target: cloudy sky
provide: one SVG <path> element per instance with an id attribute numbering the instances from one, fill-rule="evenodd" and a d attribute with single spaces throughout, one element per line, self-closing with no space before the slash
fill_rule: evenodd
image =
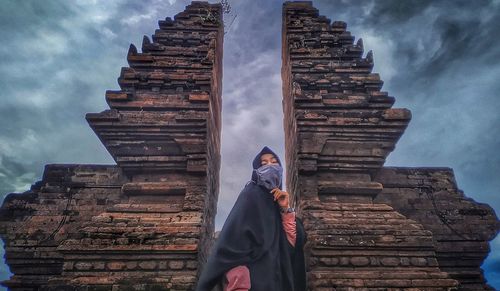
<path id="1" fill-rule="evenodd" d="M 319 12 L 333 20 L 343 20 L 356 38 L 363 38 L 365 49 L 374 51 L 375 69 L 385 82 L 383 90 L 396 97 L 395 108 L 409 108 L 412 112 L 412 121 L 387 161 L 386 166 L 444 166 L 453 168 L 460 188 L 470 197 L 479 202 L 488 203 L 500 214 L 500 156 L 499 117 L 500 99 L 500 54 L 500 0 L 464 1 L 397 0 L 357 1 L 313 1 Z M 133 1 L 129 0 L 75 0 L 71 1 L 3 0 L 0 6 L 0 32 L 3 44 L 0 48 L 0 194 L 1 200 L 7 193 L 24 191 L 41 177 L 44 164 L 52 163 L 112 164 L 113 160 L 83 118 L 86 112 L 99 112 L 108 108 L 104 98 L 105 89 L 119 89 L 117 82 L 121 67 L 126 65 L 126 55 L 130 42 L 140 47 L 143 35 L 151 35 L 157 27 L 157 21 L 182 11 L 188 1 L 164 0 Z M 217 221 L 217 229 L 221 227 L 237 195 L 250 177 L 252 157 L 265 145 L 271 146 L 284 159 L 281 97 L 281 15 L 282 1 L 260 0 L 230 0 L 231 13 L 225 17 L 228 27 L 225 37 L 224 52 L 222 155 L 221 185 Z M 500 290 L 500 237 L 491 243 L 492 251 L 484 265 L 489 282 Z M 0 279 L 9 278 L 8 268 L 0 262 Z"/>

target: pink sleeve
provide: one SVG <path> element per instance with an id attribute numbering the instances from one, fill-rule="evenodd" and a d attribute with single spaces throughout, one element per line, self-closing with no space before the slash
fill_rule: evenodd
<path id="1" fill-rule="evenodd" d="M 292 213 L 282 213 L 282 221 L 283 227 L 285 231 L 287 239 L 293 247 L 294 245 L 295 247 L 296 237 L 296 227 L 295 212 L 290 212 Z"/>
<path id="2" fill-rule="evenodd" d="M 228 282 L 227 286 L 224 289 L 224 291 L 248 291 L 251 287 L 249 269 L 245 266 L 241 265 L 236 267 L 235 267 L 230 270 L 226 273 L 226 277 Z"/>

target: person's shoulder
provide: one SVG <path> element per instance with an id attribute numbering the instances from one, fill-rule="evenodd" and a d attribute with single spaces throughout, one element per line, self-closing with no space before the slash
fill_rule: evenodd
<path id="1" fill-rule="evenodd" d="M 258 185 L 254 182 L 250 180 L 250 181 L 247 182 L 242 190 L 238 196 L 247 197 L 251 195 L 255 194 L 255 193 L 257 189 Z"/>
<path id="2" fill-rule="evenodd" d="M 245 193 L 253 193 L 257 191 L 261 191 L 261 187 L 254 182 L 254 181 L 251 180 L 247 182 L 241 192 L 242 194 Z"/>
<path id="3" fill-rule="evenodd" d="M 240 200 L 248 202 L 253 204 L 254 203 L 261 203 L 260 201 L 267 196 L 266 193 L 265 189 L 258 185 L 253 181 L 248 181 L 245 186 L 240 193 L 237 200 Z"/>

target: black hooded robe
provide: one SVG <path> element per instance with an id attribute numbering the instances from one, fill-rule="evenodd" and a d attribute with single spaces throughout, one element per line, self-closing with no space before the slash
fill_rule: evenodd
<path id="1" fill-rule="evenodd" d="M 249 181 L 239 195 L 223 227 L 198 280 L 197 291 L 209 291 L 223 280 L 226 272 L 235 267 L 241 265 L 247 266 L 250 272 L 251 291 L 303 291 L 306 287 L 306 279 L 303 247 L 306 239 L 304 229 L 301 220 L 296 217 L 297 233 L 295 248 L 288 241 L 282 223 L 279 205 L 274 201 L 273 196 L 268 189 L 256 184 L 256 176 L 252 174 L 252 181 Z M 262 154 L 269 153 L 273 154 L 281 165 L 279 158 L 273 151 L 266 146 L 261 151 L 255 158 L 253 162 L 253 168 L 256 169 L 261 166 L 260 158 Z"/>

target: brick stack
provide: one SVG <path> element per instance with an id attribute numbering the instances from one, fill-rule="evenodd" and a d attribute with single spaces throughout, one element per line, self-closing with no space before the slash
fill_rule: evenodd
<path id="1" fill-rule="evenodd" d="M 457 286 L 457 282 L 439 268 L 432 233 L 420 223 L 406 217 L 387 204 L 372 202 L 383 189 L 383 184 L 372 179 L 382 166 L 412 118 L 409 110 L 391 108 L 395 99 L 381 90 L 383 83 L 377 74 L 372 73 L 373 57 L 371 51 L 364 58 L 362 39 L 355 43 L 344 22 L 337 21 L 333 22 L 323 16 L 308 2 L 285 2 L 283 9 L 283 61 L 282 72 L 284 100 L 287 173 L 287 189 L 294 194 L 298 209 L 303 218 L 309 240 L 306 246 L 309 286 L 311 290 L 351 290 L 355 288 L 374 290 L 402 289 L 421 290 L 448 290 Z"/>
<path id="2" fill-rule="evenodd" d="M 188 290 L 194 286 L 200 261 L 204 261 L 212 241 L 219 184 L 220 154 L 220 129 L 223 29 L 221 5 L 194 1 L 185 11 L 161 21 L 151 40 L 145 35 L 141 53 L 131 44 L 127 57 L 130 66 L 123 69 L 118 80 L 121 90 L 105 92 L 110 109 L 99 113 L 87 114 L 86 119 L 115 160 L 118 166 L 84 165 L 48 165 L 45 170 L 43 180 L 36 183 L 28 193 L 8 195 L 1 210 L 1 235 L 5 242 L 7 262 L 15 276 L 2 283 L 14 290 L 74 290 L 80 288 L 87 290 L 112 290 L 128 288 L 146 290 Z"/>
<path id="3" fill-rule="evenodd" d="M 375 180 L 385 185 L 382 192 L 375 198 L 375 202 L 388 204 L 407 217 L 419 222 L 427 229 L 432 231 L 436 247 L 437 260 L 441 269 L 460 282 L 460 290 L 493 290 L 493 288 L 485 283 L 483 272 L 480 267 L 489 252 L 489 242 L 495 237 L 499 230 L 500 224 L 493 209 L 486 204 L 478 203 L 464 195 L 463 191 L 458 188 L 452 168 L 418 168 L 384 167 L 377 173 Z"/>

